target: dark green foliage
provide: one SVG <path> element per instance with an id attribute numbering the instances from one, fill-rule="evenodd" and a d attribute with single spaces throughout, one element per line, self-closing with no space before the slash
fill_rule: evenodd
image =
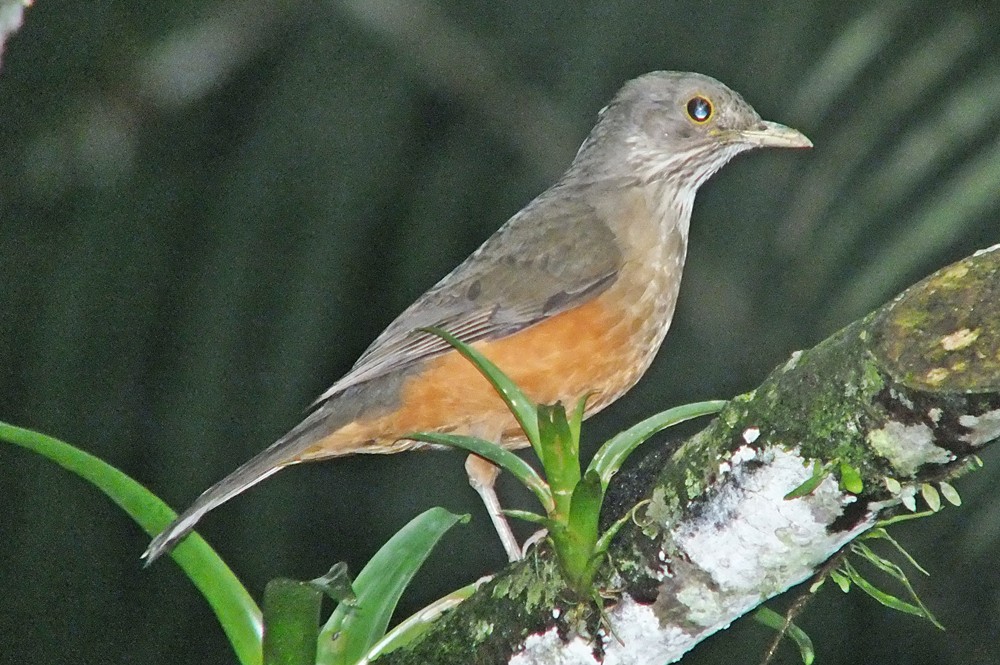
<path id="1" fill-rule="evenodd" d="M 660 358 L 640 387 L 590 424 L 583 451 L 664 406 L 746 391 L 794 350 L 810 346 L 922 275 L 997 240 L 1000 172 L 1000 16 L 991 3 L 888 2 L 654 3 L 426 3 L 431 17 L 362 14 L 363 3 L 36 2 L 3 52 L 0 92 L 0 418 L 66 437 L 141 480 L 178 508 L 299 421 L 303 407 L 343 373 L 387 322 L 562 172 L 601 107 L 622 81 L 652 68 L 691 69 L 714 75 L 741 92 L 764 116 L 802 129 L 817 145 L 810 153 L 743 156 L 699 193 L 678 314 Z M 5 510 L 0 547 L 4 656 L 12 662 L 225 662 L 230 650 L 203 601 L 171 567 L 140 570 L 147 535 L 42 459 L 0 449 L 0 498 Z M 277 572 L 305 580 L 342 558 L 356 571 L 407 520 L 431 505 L 480 511 L 455 453 L 353 459 L 284 471 L 206 520 L 203 529 L 258 595 Z M 818 644 L 845 646 L 827 662 L 989 663 L 1000 624 L 990 600 L 998 594 L 995 502 L 987 500 L 998 466 L 989 464 L 962 488 L 969 509 L 942 515 L 936 527 L 898 535 L 935 576 L 933 605 L 947 638 L 852 594 L 841 604 L 817 601 L 803 625 Z M 504 561 L 486 516 L 478 511 L 472 524 L 447 538 L 448 558 L 429 562 L 427 578 L 404 608 L 412 610 Z M 692 655 L 692 662 L 734 662 L 733 642 L 726 635 Z M 530 507 L 534 497 L 505 486 L 500 492 L 514 507 Z"/>

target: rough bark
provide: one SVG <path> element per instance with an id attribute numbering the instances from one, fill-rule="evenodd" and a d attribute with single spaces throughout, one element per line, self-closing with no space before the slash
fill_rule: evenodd
<path id="1" fill-rule="evenodd" d="M 997 245 L 933 274 L 873 313 L 843 329 L 811 350 L 796 353 L 755 391 L 736 397 L 707 428 L 660 455 L 651 485 L 638 482 L 638 473 L 608 509 L 621 512 L 646 497 L 649 501 L 617 539 L 599 586 L 607 600 L 603 618 L 592 604 L 568 597 L 550 552 L 543 547 L 496 576 L 438 622 L 416 643 L 378 659 L 380 663 L 663 663 L 676 661 L 697 643 L 771 597 L 810 577 L 846 544 L 920 494 L 921 485 L 953 478 L 968 468 L 970 458 L 1000 435 L 1000 256 Z M 809 479 L 816 462 L 832 470 L 812 492 L 799 498 L 784 497 Z M 838 477 L 841 462 L 860 471 L 864 488 L 854 494 L 843 489 Z"/>

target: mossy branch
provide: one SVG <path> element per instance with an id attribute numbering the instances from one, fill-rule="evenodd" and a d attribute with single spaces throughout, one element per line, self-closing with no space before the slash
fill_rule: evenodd
<path id="1" fill-rule="evenodd" d="M 550 552 L 543 548 L 496 576 L 407 648 L 382 656 L 381 663 L 507 663 L 515 653 L 518 664 L 545 663 L 573 653 L 572 662 L 599 662 L 606 657 L 631 662 L 674 662 L 696 644 L 769 598 L 812 576 L 828 559 L 881 520 L 912 510 L 938 493 L 926 489 L 962 474 L 978 452 L 1000 438 L 1000 252 L 994 247 L 933 274 L 875 312 L 850 325 L 812 349 L 794 355 L 752 392 L 735 398 L 706 429 L 658 455 L 652 484 L 635 481 L 615 488 L 617 511 L 604 516 L 610 523 L 643 500 L 649 500 L 611 546 L 612 571 L 597 583 L 607 603 L 603 613 L 562 593 L 562 581 Z"/>

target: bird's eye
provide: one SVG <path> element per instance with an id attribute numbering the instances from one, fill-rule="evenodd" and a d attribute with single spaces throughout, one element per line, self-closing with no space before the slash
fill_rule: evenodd
<path id="1" fill-rule="evenodd" d="M 688 101 L 686 108 L 689 118 L 698 124 L 703 124 L 708 121 L 712 117 L 714 110 L 711 102 L 706 98 L 702 96 L 695 96 Z"/>

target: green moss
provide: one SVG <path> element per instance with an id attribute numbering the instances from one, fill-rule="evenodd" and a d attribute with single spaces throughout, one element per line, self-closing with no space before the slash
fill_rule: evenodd
<path id="1" fill-rule="evenodd" d="M 993 389 L 1000 367 L 1000 332 L 994 322 L 1000 317 L 1000 281 L 996 278 L 1000 267 L 1000 252 L 995 251 L 975 257 L 971 257 L 939 271 L 911 288 L 884 311 L 875 328 L 878 336 L 876 351 L 891 376 L 909 387 L 922 390 L 934 390 L 946 384 L 952 390 L 979 391 Z"/>
<path id="2" fill-rule="evenodd" d="M 505 662 L 516 647 L 522 643 L 526 636 L 542 628 L 559 598 L 563 583 L 552 556 L 540 557 L 536 551 L 526 559 L 514 565 L 438 621 L 435 627 L 406 648 L 383 656 L 378 662 L 398 664 L 422 664 L 432 662 L 439 665 L 464 664 L 471 662 Z"/>
<path id="3" fill-rule="evenodd" d="M 492 592 L 493 598 L 507 598 L 519 602 L 527 612 L 534 612 L 538 607 L 549 608 L 554 606 L 565 583 L 552 556 L 544 559 L 536 555 L 527 559 L 524 564 L 515 567 L 495 584 Z"/>
<path id="4" fill-rule="evenodd" d="M 809 351 L 794 355 L 773 373 L 753 392 L 734 398 L 711 426 L 678 449 L 659 477 L 658 488 L 647 514 L 661 524 L 670 525 L 687 502 L 700 498 L 726 470 L 725 463 L 740 447 L 778 446 L 830 467 L 839 475 L 848 467 L 851 487 L 882 488 L 882 478 L 895 472 L 885 456 L 885 442 L 867 440 L 862 432 L 878 432 L 890 419 L 913 417 L 909 412 L 896 413 L 904 387 L 961 390 L 993 381 L 1000 371 L 1000 335 L 989 322 L 1000 318 L 1000 251 L 957 263 L 922 281 L 888 306 L 847 327 Z M 886 392 L 891 383 L 897 392 Z"/>
<path id="5" fill-rule="evenodd" d="M 804 458 L 818 461 L 838 474 L 845 466 L 851 469 L 850 486 L 872 487 L 890 469 L 873 455 L 862 433 L 884 416 L 876 400 L 887 384 L 877 361 L 868 350 L 866 331 L 875 319 L 872 315 L 846 328 L 813 349 L 794 356 L 770 375 L 756 391 L 735 398 L 709 427 L 679 448 L 661 474 L 647 514 L 660 525 L 671 525 L 687 502 L 696 500 L 716 485 L 720 475 L 729 471 L 727 463 L 735 452 L 744 447 L 756 449 L 772 446 L 798 451 Z"/>

